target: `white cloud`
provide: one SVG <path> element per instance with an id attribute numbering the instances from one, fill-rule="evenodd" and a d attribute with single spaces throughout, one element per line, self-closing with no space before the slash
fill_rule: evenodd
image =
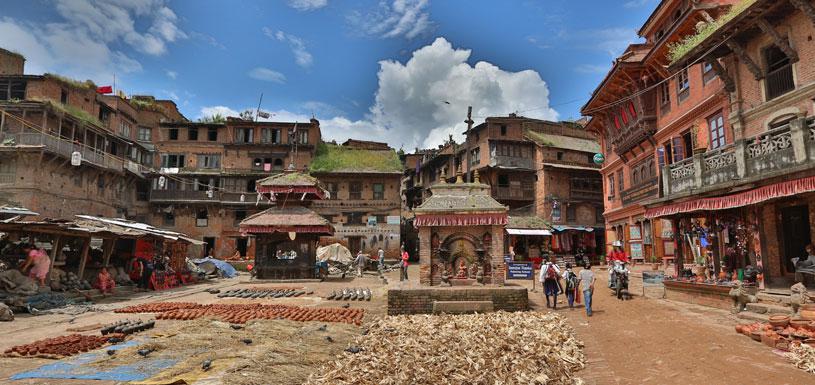
<path id="1" fill-rule="evenodd" d="M 286 78 L 285 75 L 277 71 L 272 70 L 268 68 L 261 67 L 257 67 L 249 71 L 248 75 L 252 78 L 259 80 L 272 82 L 279 83 L 285 83 Z"/>
<path id="2" fill-rule="evenodd" d="M 289 0 L 287 4 L 291 7 L 301 11 L 309 11 L 318 9 L 322 8 L 326 6 L 329 0 Z"/>
<path id="3" fill-rule="evenodd" d="M 228 107 L 224 106 L 210 106 L 208 107 L 203 107 L 200 112 L 199 118 L 205 117 L 209 117 L 215 115 L 220 115 L 226 117 L 230 116 L 237 117 L 239 114 L 239 112 Z"/>
<path id="4" fill-rule="evenodd" d="M 412 38 L 430 30 L 434 24 L 430 21 L 430 15 L 427 9 L 429 5 L 429 0 L 394 0 L 389 4 L 384 1 L 380 2 L 378 8 L 363 13 L 358 11 L 353 12 L 348 16 L 348 20 L 355 29 L 367 35 L 384 38 L 392 38 L 401 37 Z"/>
<path id="5" fill-rule="evenodd" d="M 328 105 L 318 102 L 307 102 L 300 106 L 300 111 L 269 111 L 276 115 L 270 119 L 276 121 L 309 121 L 313 106 L 321 125 L 325 139 L 342 141 L 348 138 L 362 138 L 385 141 L 397 148 L 430 147 L 440 144 L 451 134 L 460 141 L 463 136 L 467 106 L 473 106 L 474 120 L 478 121 L 487 116 L 506 115 L 514 110 L 533 118 L 556 120 L 559 114 L 549 106 L 549 87 L 534 70 L 514 72 L 505 71 L 488 62 L 478 62 L 474 66 L 467 63 L 471 50 L 454 48 L 445 38 L 437 38 L 432 44 L 418 49 L 405 64 L 390 60 L 380 62 L 379 81 L 374 104 L 365 118 L 358 120 L 347 119 L 340 111 L 325 110 Z M 238 111 L 224 106 L 213 106 L 201 110 L 227 112 L 237 116 Z M 322 111 L 315 107 L 324 107 Z"/>
<path id="6" fill-rule="evenodd" d="M 165 70 L 165 73 L 168 78 L 175 80 L 177 77 L 178 73 L 175 71 L 169 70 Z"/>
<path id="7" fill-rule="evenodd" d="M 574 68 L 575 71 L 579 73 L 592 74 L 605 74 L 610 69 L 610 65 L 599 65 L 587 64 L 583 64 Z"/>
<path id="8" fill-rule="evenodd" d="M 287 42 L 295 58 L 295 62 L 300 66 L 304 68 L 310 67 L 313 63 L 313 58 L 311 54 L 307 49 L 305 43 L 301 38 L 291 34 L 288 34 L 279 30 L 276 32 L 265 26 L 262 30 L 267 37 L 283 42 Z"/>
<path id="9" fill-rule="evenodd" d="M 609 28 L 592 30 L 572 31 L 573 32 L 562 31 L 560 37 L 565 41 L 579 48 L 603 51 L 613 58 L 615 58 L 622 54 L 628 46 L 641 40 L 633 28 L 618 27 L 616 28 Z"/>
<path id="10" fill-rule="evenodd" d="M 0 46 L 18 51 L 27 57 L 27 73 L 54 72 L 78 78 L 88 78 L 101 82 L 107 81 L 115 73 L 119 75 L 142 70 L 141 64 L 120 47 L 125 46 L 148 55 L 160 55 L 166 53 L 168 44 L 188 37 L 177 25 L 178 17 L 162 0 L 129 0 L 125 1 L 103 0 L 96 1 L 84 0 L 59 0 L 53 4 L 59 19 L 46 23 L 32 23 L 5 17 L 0 19 Z"/>

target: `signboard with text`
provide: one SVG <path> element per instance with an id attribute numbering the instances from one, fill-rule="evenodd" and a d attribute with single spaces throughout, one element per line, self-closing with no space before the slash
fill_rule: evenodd
<path id="1" fill-rule="evenodd" d="M 534 275 L 534 270 L 532 262 L 513 262 L 507 264 L 507 279 L 532 279 Z"/>

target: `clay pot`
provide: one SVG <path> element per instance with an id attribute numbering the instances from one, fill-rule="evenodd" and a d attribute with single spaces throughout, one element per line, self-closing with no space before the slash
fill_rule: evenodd
<path id="1" fill-rule="evenodd" d="M 769 317 L 769 324 L 776 328 L 785 328 L 790 322 L 790 318 L 788 315 L 780 314 L 774 314 Z"/>
<path id="2" fill-rule="evenodd" d="M 801 304 L 800 307 L 801 310 L 815 310 L 815 303 L 809 303 L 805 304 Z"/>
<path id="3" fill-rule="evenodd" d="M 809 325 L 812 321 L 808 320 L 800 319 L 791 319 L 790 322 L 790 326 L 791 326 L 797 329 L 804 328 Z"/>
<path id="4" fill-rule="evenodd" d="M 815 320 L 815 309 L 811 310 L 805 310 L 803 309 L 799 311 L 800 318 L 811 321 Z"/>
<path id="5" fill-rule="evenodd" d="M 775 347 L 777 349 L 785 351 L 789 351 L 790 347 L 790 340 L 782 338 L 777 340 Z"/>
<path id="6" fill-rule="evenodd" d="M 762 330 L 757 330 L 752 332 L 751 332 L 750 336 L 753 340 L 761 342 L 760 341 L 762 340 L 762 336 L 764 333 L 764 331 Z"/>

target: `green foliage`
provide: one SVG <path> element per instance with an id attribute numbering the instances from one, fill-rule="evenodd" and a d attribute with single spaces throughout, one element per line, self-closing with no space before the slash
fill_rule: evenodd
<path id="1" fill-rule="evenodd" d="M 47 73 L 43 75 L 48 78 L 54 79 L 62 83 L 74 88 L 83 89 L 89 89 L 96 90 L 97 86 L 94 82 L 90 80 L 80 81 L 59 75 L 55 74 Z"/>
<path id="2" fill-rule="evenodd" d="M 212 115 L 203 117 L 198 119 L 198 122 L 203 123 L 224 123 L 226 122 L 226 118 L 222 115 L 219 113 L 217 113 Z"/>
<path id="3" fill-rule="evenodd" d="M 40 101 L 47 104 L 51 107 L 64 113 L 72 116 L 76 119 L 86 124 L 90 124 L 95 125 L 99 127 L 106 127 L 100 120 L 89 113 L 85 111 L 80 108 L 70 105 L 63 104 L 50 99 L 44 99 L 40 100 L 36 98 L 32 100 Z"/>
<path id="4" fill-rule="evenodd" d="M 725 24 L 736 17 L 746 9 L 758 0 L 744 0 L 732 6 L 729 11 L 713 22 L 699 25 L 695 34 L 689 35 L 677 42 L 669 45 L 668 50 L 668 58 L 672 64 L 681 59 L 697 46 L 704 41 Z"/>
<path id="5" fill-rule="evenodd" d="M 162 110 L 161 106 L 160 106 L 153 101 L 148 100 L 144 99 L 129 99 L 128 101 L 132 107 L 142 110 L 146 110 L 150 111 L 161 112 Z"/>
<path id="6" fill-rule="evenodd" d="M 391 150 L 387 151 L 378 151 L 358 149 L 349 149 L 339 145 L 321 142 L 317 145 L 315 158 L 311 161 L 310 172 L 336 172 L 340 171 L 379 172 L 401 172 L 402 166 L 398 156 L 395 151 Z"/>

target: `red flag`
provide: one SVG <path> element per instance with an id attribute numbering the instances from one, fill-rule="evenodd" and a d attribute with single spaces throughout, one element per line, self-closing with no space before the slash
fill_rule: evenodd
<path id="1" fill-rule="evenodd" d="M 97 88 L 96 92 L 100 94 L 108 94 L 113 93 L 112 86 L 102 86 Z"/>

